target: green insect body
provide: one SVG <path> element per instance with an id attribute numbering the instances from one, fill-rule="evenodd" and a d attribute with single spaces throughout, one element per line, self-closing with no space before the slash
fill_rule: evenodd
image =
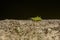
<path id="1" fill-rule="evenodd" d="M 33 21 L 41 21 L 42 19 L 42 18 L 37 16 L 37 17 L 32 18 Z"/>

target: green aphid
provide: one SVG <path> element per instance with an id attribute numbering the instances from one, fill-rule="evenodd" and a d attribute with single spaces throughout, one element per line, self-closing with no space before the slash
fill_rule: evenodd
<path id="1" fill-rule="evenodd" d="M 36 16 L 38 17 L 30 18 L 34 21 L 41 21 L 42 19 L 43 18 Z"/>

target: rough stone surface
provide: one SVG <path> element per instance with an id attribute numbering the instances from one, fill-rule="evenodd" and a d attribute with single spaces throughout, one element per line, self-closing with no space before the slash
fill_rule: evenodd
<path id="1" fill-rule="evenodd" d="M 37 21 L 27 20 L 18 20 L 8 19 L 6 20 L 0 20 L 0 40 L 60 40 L 60 20 L 55 20 L 57 19 L 51 20 L 44 20 L 36 22 Z"/>

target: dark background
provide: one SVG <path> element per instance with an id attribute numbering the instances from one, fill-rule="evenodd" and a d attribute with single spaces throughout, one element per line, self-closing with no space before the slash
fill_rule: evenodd
<path id="1" fill-rule="evenodd" d="M 3 1 L 5 0 L 1 1 L 0 2 L 0 8 L 1 10 L 0 15 L 0 19 L 28 19 L 32 17 L 40 16 L 44 19 L 60 19 L 60 13 L 59 15 L 60 11 L 60 6 L 59 2 L 58 2 L 55 0 L 54 1 L 50 0 L 49 1 L 45 0 L 46 1 L 42 0 L 42 1 L 35 0 L 31 1 L 33 0 L 26 0 L 20 1 L 12 0 L 14 1 L 9 0 L 11 1 L 5 1 L 7 0 Z"/>

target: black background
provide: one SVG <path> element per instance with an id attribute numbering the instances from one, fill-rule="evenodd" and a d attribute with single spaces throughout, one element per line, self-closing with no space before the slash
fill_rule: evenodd
<path id="1" fill-rule="evenodd" d="M 1 10 L 0 15 L 0 19 L 28 19 L 32 17 L 40 16 L 44 19 L 60 19 L 60 13 L 59 15 L 60 11 L 60 6 L 59 2 L 58 2 L 55 0 L 54 1 L 50 0 L 49 1 L 45 0 L 46 1 L 42 0 L 43 1 L 37 0 L 32 0 L 34 1 L 30 0 L 26 0 L 20 1 L 12 0 L 14 1 L 9 0 L 11 1 L 8 1 L 4 0 L 6 1 L 3 0 L 1 1 L 0 2 L 0 8 Z"/>

